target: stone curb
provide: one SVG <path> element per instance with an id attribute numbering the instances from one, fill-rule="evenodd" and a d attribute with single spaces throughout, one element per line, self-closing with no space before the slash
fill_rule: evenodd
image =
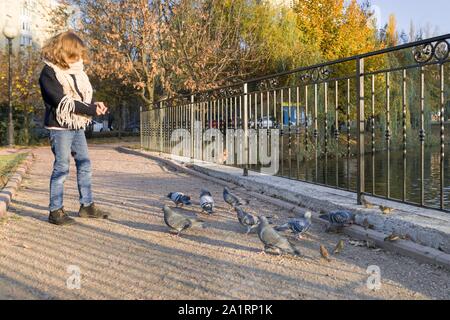
<path id="1" fill-rule="evenodd" d="M 16 195 L 24 176 L 28 171 L 32 164 L 34 160 L 34 154 L 30 153 L 23 162 L 19 165 L 14 174 L 10 176 L 6 185 L 3 189 L 0 190 L 0 218 L 6 217 L 7 211 L 10 204 L 15 195 Z"/>
<path id="2" fill-rule="evenodd" d="M 383 241 L 388 234 L 354 225 L 343 229 L 343 233 L 357 240 L 369 240 L 374 243 L 377 247 L 393 252 L 413 258 L 421 262 L 440 266 L 450 270 L 450 255 L 439 250 L 406 240 L 400 240 L 393 242 Z M 170 159 L 163 157 L 168 155 L 166 155 L 121 147 L 116 148 L 120 152 L 142 156 L 161 163 L 176 170 L 214 182 L 220 185 L 231 187 L 235 187 L 236 183 L 226 181 L 222 179 L 214 177 L 203 172 L 196 171 L 196 166 L 191 166 L 192 169 L 182 164 Z M 302 215 L 306 210 L 293 203 L 259 193 L 250 191 L 242 187 L 238 189 L 238 191 L 251 196 L 262 200 L 289 211 L 298 215 Z M 312 220 L 316 223 L 326 225 L 325 221 L 319 218 L 319 214 L 313 211 Z"/>

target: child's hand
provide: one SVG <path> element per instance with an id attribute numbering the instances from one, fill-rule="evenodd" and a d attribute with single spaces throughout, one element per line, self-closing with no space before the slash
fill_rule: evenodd
<path id="1" fill-rule="evenodd" d="M 95 102 L 95 104 L 97 108 L 96 113 L 97 111 L 97 115 L 102 115 L 107 114 L 105 113 L 109 110 L 108 109 L 103 102 Z"/>

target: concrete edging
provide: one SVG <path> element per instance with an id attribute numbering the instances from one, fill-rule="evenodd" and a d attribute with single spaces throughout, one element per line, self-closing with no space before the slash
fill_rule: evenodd
<path id="1" fill-rule="evenodd" d="M 354 225 L 343 229 L 343 233 L 356 239 L 361 240 L 371 240 L 377 247 L 400 254 L 411 257 L 421 262 L 440 266 L 450 270 L 450 255 L 442 251 L 407 240 L 400 240 L 393 242 L 389 242 L 383 241 L 388 234 L 370 229 L 366 229 L 360 226 Z M 145 157 L 159 162 L 176 170 L 181 171 L 200 178 L 212 181 L 220 185 L 227 186 L 240 186 L 238 191 L 251 196 L 262 200 L 299 215 L 304 213 L 305 209 L 294 203 L 249 190 L 232 179 L 225 180 L 221 177 L 214 177 L 208 174 L 207 169 L 201 167 L 201 172 L 196 170 L 198 166 L 188 164 L 189 168 L 181 163 L 168 158 L 169 155 L 158 154 L 141 150 L 135 150 L 123 147 L 117 147 L 118 151 Z M 319 213 L 313 212 L 312 220 L 316 223 L 325 225 L 327 223 L 319 218 Z"/>
<path id="2" fill-rule="evenodd" d="M 34 160 L 34 154 L 31 152 L 25 159 L 17 168 L 14 174 L 10 176 L 6 185 L 3 189 L 0 190 L 0 219 L 6 216 L 8 208 L 14 196 L 16 195 L 24 176 L 30 168 Z"/>

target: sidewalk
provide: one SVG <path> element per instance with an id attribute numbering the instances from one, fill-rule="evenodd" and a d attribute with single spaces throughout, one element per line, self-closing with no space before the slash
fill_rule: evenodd
<path id="1" fill-rule="evenodd" d="M 314 225 L 308 236 L 297 244 L 305 258 L 284 258 L 268 255 L 258 255 L 263 246 L 255 234 L 245 235 L 234 214 L 228 212 L 222 199 L 222 188 L 209 181 L 163 168 L 156 162 L 137 156 L 117 152 L 112 146 L 96 145 L 90 148 L 94 172 L 94 188 L 97 204 L 111 211 L 112 219 L 108 221 L 77 220 L 80 224 L 70 227 L 60 228 L 47 223 L 48 185 L 53 160 L 49 147 L 35 150 L 37 158 L 29 175 L 10 209 L 12 215 L 9 220 L 0 224 L 0 299 L 317 299 L 450 299 L 450 273 L 440 268 L 419 263 L 412 259 L 387 252 L 352 246 L 345 235 L 325 234 L 321 226 Z M 209 188 L 216 200 L 219 209 L 212 217 L 202 216 L 209 228 L 189 230 L 178 239 L 168 235 L 162 216 L 161 206 L 166 202 L 165 195 L 171 191 L 181 191 L 192 195 L 194 203 L 198 203 L 198 195 L 201 188 Z M 79 208 L 74 165 L 70 177 L 66 183 L 66 209 L 73 216 Z M 279 208 L 255 199 L 249 199 L 252 210 L 259 214 L 275 216 L 275 222 L 287 219 L 290 212 L 280 212 Z M 345 250 L 329 263 L 320 258 L 319 245 L 323 244 L 331 251 L 340 238 L 346 241 Z M 373 292 L 367 288 L 367 266 L 378 265 L 381 270 L 381 289 Z M 79 266 L 81 273 L 81 290 L 69 290 L 66 285 L 69 265 Z M 190 210 L 200 211 L 195 204 Z"/>

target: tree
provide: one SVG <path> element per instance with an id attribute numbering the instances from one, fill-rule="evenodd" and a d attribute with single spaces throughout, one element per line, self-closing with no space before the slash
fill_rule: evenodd
<path id="1" fill-rule="evenodd" d="M 245 34 L 253 33 L 255 40 L 255 48 L 257 56 L 263 60 L 258 65 L 255 75 L 260 75 L 286 71 L 301 66 L 312 64 L 320 60 L 320 53 L 314 46 L 310 46 L 304 33 L 297 23 L 297 14 L 292 10 L 285 8 L 278 8 L 264 3 L 254 4 L 248 15 L 244 24 L 244 30 Z"/>
<path id="2" fill-rule="evenodd" d="M 359 5 L 356 0 L 351 0 L 346 6 L 346 1 L 342 0 L 299 0 L 294 9 L 297 14 L 297 23 L 303 34 L 303 39 L 310 48 L 314 48 L 320 52 L 322 59 L 327 60 L 332 60 L 372 51 L 379 48 L 379 43 L 376 36 L 376 29 L 371 19 L 372 14 L 367 4 Z"/>
<path id="3" fill-rule="evenodd" d="M 65 4 L 77 6 L 79 13 L 80 22 L 77 26 L 78 30 L 89 44 L 92 58 L 95 63 L 90 64 L 90 71 L 101 79 L 113 79 L 127 86 L 133 86 L 139 96 L 149 108 L 153 105 L 155 80 L 161 71 L 159 62 L 160 58 L 159 41 L 163 27 L 159 18 L 160 1 L 129 0 L 119 0 L 115 1 L 103 0 L 92 1 L 84 0 L 68 0 Z"/>
<path id="4" fill-rule="evenodd" d="M 12 82 L 12 101 L 16 118 L 21 118 L 20 143 L 29 144 L 30 140 L 30 131 L 32 114 L 42 105 L 40 89 L 38 83 L 39 74 L 41 70 L 42 66 L 39 53 L 31 47 L 27 47 L 20 50 L 17 54 L 12 57 L 12 71 L 13 75 Z M 6 103 L 8 88 L 8 66 L 6 58 L 4 54 L 0 58 L 0 97 L 4 97 L 4 101 L 0 101 L 0 103 Z"/>
<path id="5" fill-rule="evenodd" d="M 394 14 L 391 14 L 389 17 L 388 24 L 386 25 L 385 42 L 388 46 L 395 46 L 398 44 L 399 36 L 397 29 L 397 23 L 396 18 Z"/>
<path id="6" fill-rule="evenodd" d="M 209 89 L 244 79 L 254 74 L 263 57 L 257 54 L 257 44 L 255 35 L 259 26 L 254 24 L 248 24 L 247 20 L 255 6 L 255 1 L 239 0 L 212 1 L 208 0 L 182 0 L 180 1 L 169 1 L 161 4 L 161 13 L 166 32 L 160 38 L 160 47 L 162 54 L 163 82 L 165 90 L 171 94 L 185 91 L 190 92 Z"/>

